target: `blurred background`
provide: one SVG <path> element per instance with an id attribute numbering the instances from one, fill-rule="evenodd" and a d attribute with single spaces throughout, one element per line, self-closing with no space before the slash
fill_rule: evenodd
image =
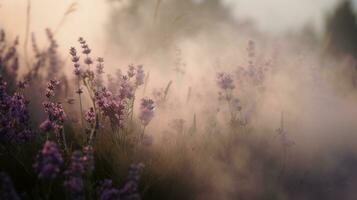
<path id="1" fill-rule="evenodd" d="M 356 0 L 317 0 L 313 1 L 305 0 L 296 1 L 292 0 L 268 0 L 263 2 L 251 0 L 151 0 L 147 1 L 137 0 L 64 0 L 60 2 L 41 0 L 0 0 L 0 6 L 0 26 L 6 29 L 13 36 L 18 35 L 23 41 L 26 30 L 26 25 L 29 21 L 29 31 L 41 35 L 46 27 L 56 31 L 56 36 L 60 42 L 62 47 L 67 47 L 81 35 L 96 45 L 96 51 L 103 53 L 110 50 L 113 46 L 118 46 L 135 59 L 137 59 L 148 51 L 138 47 L 133 44 L 145 44 L 151 53 L 170 47 L 175 41 L 194 37 L 200 34 L 209 34 L 213 35 L 219 34 L 223 37 L 228 32 L 234 33 L 236 38 L 244 37 L 243 32 L 249 31 L 268 37 L 280 37 L 284 35 L 300 35 L 313 42 L 318 42 L 331 50 L 342 51 L 353 54 L 355 50 L 353 36 L 356 30 L 355 20 Z M 145 35 L 145 39 L 141 36 Z"/>
<path id="2" fill-rule="evenodd" d="M 20 73 L 27 73 L 25 61 L 32 56 L 31 40 L 35 35 L 39 46 L 45 48 L 48 44 L 45 28 L 52 30 L 59 47 L 59 56 L 64 60 L 56 74 L 66 74 L 69 82 L 73 81 L 73 69 L 68 52 L 71 46 L 77 46 L 78 37 L 84 37 L 95 55 L 105 58 L 105 77 L 115 76 L 119 68 L 124 69 L 131 63 L 143 64 L 146 73 L 150 77 L 148 87 L 137 93 L 137 98 L 154 95 L 154 89 L 164 90 L 165 86 L 171 90 L 166 107 L 160 108 L 147 131 L 157 141 L 159 151 L 168 146 L 162 138 L 168 135 L 173 138 L 177 131 L 169 125 L 177 119 L 196 125 L 199 132 L 191 144 L 201 144 L 209 140 L 216 142 L 208 133 L 217 131 L 218 138 L 225 138 L 224 133 L 234 133 L 235 129 L 230 129 L 225 122 L 229 110 L 217 100 L 217 87 L 215 79 L 218 72 L 228 72 L 232 74 L 236 87 L 235 94 L 241 99 L 243 107 L 242 115 L 251 121 L 250 127 L 243 130 L 253 135 L 238 135 L 245 141 L 227 150 L 224 145 L 197 153 L 190 147 L 181 167 L 201 154 L 210 162 L 206 170 L 201 162 L 192 168 L 192 173 L 197 175 L 198 199 L 207 199 L 211 193 L 221 197 L 227 195 L 227 199 L 237 199 L 237 176 L 243 180 L 238 186 L 249 199 L 259 199 L 260 188 L 263 196 L 275 192 L 276 198 L 272 195 L 266 199 L 355 199 L 357 180 L 356 166 L 357 116 L 357 0 L 167 0 L 0 0 L 0 28 L 5 30 L 10 41 L 19 36 L 19 43 Z M 289 160 L 285 179 L 277 180 L 271 178 L 270 168 L 280 169 L 280 146 L 268 143 L 276 138 L 276 131 L 282 123 L 282 111 L 285 115 L 284 123 L 295 146 L 289 150 Z M 240 71 L 249 73 L 252 57 L 259 68 L 251 71 L 264 69 L 262 84 L 258 86 L 253 83 L 242 84 Z M 228 160 L 211 159 L 210 151 L 231 154 Z M 189 191 L 190 173 L 181 186 Z M 224 187 L 220 187 L 211 179 L 221 177 Z M 167 189 L 167 185 L 162 181 L 157 194 Z M 200 188 L 201 180 L 209 180 L 206 188 Z M 75 91 L 71 91 L 65 98 L 73 97 Z M 177 175 L 174 170 L 173 183 Z M 272 188 L 267 187 L 272 182 Z"/>

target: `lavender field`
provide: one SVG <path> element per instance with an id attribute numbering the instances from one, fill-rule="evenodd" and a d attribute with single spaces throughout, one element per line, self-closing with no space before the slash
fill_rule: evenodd
<path id="1" fill-rule="evenodd" d="M 353 200 L 357 199 L 357 39 L 357 0 L 318 0 L 314 1 L 274 0 L 68 0 L 59 1 L 38 0 L 0 0 L 0 200 L 138 200 L 143 199 L 192 200 Z"/>

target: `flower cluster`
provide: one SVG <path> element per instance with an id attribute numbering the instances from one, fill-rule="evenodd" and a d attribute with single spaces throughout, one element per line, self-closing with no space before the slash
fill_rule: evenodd
<path id="1" fill-rule="evenodd" d="M 220 88 L 220 89 L 225 90 L 233 90 L 235 88 L 232 76 L 230 74 L 224 73 L 218 73 L 217 76 L 217 83 Z"/>
<path id="2" fill-rule="evenodd" d="M 142 65 L 135 66 L 130 64 L 127 71 L 124 75 L 120 69 L 118 69 L 115 77 L 108 75 L 108 88 L 116 99 L 120 100 L 121 104 L 121 105 L 125 107 L 127 112 L 125 116 L 132 116 L 135 99 L 135 95 L 136 91 L 139 87 L 140 86 L 144 84 L 145 74 L 144 70 Z"/>
<path id="3" fill-rule="evenodd" d="M 140 198 L 139 194 L 138 193 L 138 183 L 140 179 L 141 174 L 144 168 L 144 164 L 140 163 L 138 164 L 132 164 L 130 167 L 127 179 L 122 187 L 121 186 L 120 193 L 122 198 L 125 199 Z"/>
<path id="4" fill-rule="evenodd" d="M 70 193 L 73 199 L 79 200 L 84 199 L 83 188 L 84 190 L 84 182 L 83 177 L 82 177 L 85 172 L 85 166 L 83 160 L 83 156 L 81 152 L 79 151 L 75 151 L 72 153 L 70 166 L 68 168 L 65 172 L 65 174 L 67 178 L 64 183 L 64 185 L 66 188 Z"/>
<path id="5" fill-rule="evenodd" d="M 63 108 L 61 103 L 58 102 L 46 101 L 44 103 L 43 101 L 44 111 L 45 111 L 47 115 L 47 119 L 40 125 L 40 128 L 45 131 L 48 131 L 53 129 L 55 130 L 59 130 L 61 129 L 66 118 L 66 115 Z M 49 99 L 55 95 L 54 89 L 59 85 L 59 81 L 54 80 L 50 80 L 47 85 L 46 92 L 46 97 Z"/>
<path id="6" fill-rule="evenodd" d="M 16 93 L 12 95 L 9 95 L 6 90 L 7 88 L 7 83 L 0 76 L 0 138 L 5 139 L 9 141 L 13 140 L 18 141 L 26 141 L 34 137 L 34 135 L 29 126 L 29 122 L 30 120 L 27 105 L 28 104 L 23 95 L 19 93 Z"/>
<path id="7" fill-rule="evenodd" d="M 128 66 L 129 68 L 127 74 L 129 78 L 131 78 L 135 76 L 135 69 L 134 65 L 130 65 Z"/>
<path id="8" fill-rule="evenodd" d="M 103 84 L 103 79 L 102 75 L 104 72 L 104 66 L 103 62 L 104 64 L 104 59 L 100 57 L 97 58 L 96 73 L 96 82 L 97 86 L 102 86 Z"/>
<path id="9" fill-rule="evenodd" d="M 70 54 L 72 57 L 72 59 L 71 59 L 74 65 L 74 73 L 76 76 L 80 76 L 81 75 L 81 71 L 79 61 L 80 57 L 77 54 L 77 52 L 75 48 L 73 47 L 71 47 L 70 50 Z"/>
<path id="10" fill-rule="evenodd" d="M 119 189 L 118 189 L 113 186 L 112 180 L 106 179 L 99 182 L 99 185 L 97 189 L 98 197 L 99 200 L 113 200 L 120 199 L 120 194 Z"/>
<path id="11" fill-rule="evenodd" d="M 47 101 L 43 103 L 44 109 L 48 116 L 46 120 L 40 125 L 40 128 L 46 131 L 48 131 L 52 129 L 57 130 L 61 129 L 66 118 L 66 115 L 63 108 L 61 103 Z"/>
<path id="12" fill-rule="evenodd" d="M 49 98 L 53 97 L 55 96 L 55 92 L 54 91 L 56 88 L 60 83 L 58 80 L 50 80 L 47 84 L 46 93 L 46 97 Z"/>
<path id="13" fill-rule="evenodd" d="M 122 127 L 123 125 L 122 121 L 123 119 L 124 111 L 124 107 L 120 98 L 116 97 L 109 91 L 104 87 L 102 89 L 95 94 L 97 104 L 101 111 L 102 115 L 108 118 L 109 118 L 111 124 L 116 127 Z"/>
<path id="14" fill-rule="evenodd" d="M 144 167 L 145 166 L 142 163 L 136 164 L 131 165 L 127 179 L 124 184 L 120 189 L 115 188 L 113 185 L 112 180 L 106 179 L 100 182 L 97 190 L 98 194 L 100 200 L 112 200 L 121 199 L 125 200 L 134 199 L 140 199 L 140 195 L 138 193 L 138 182 L 140 178 L 141 173 Z"/>
<path id="15" fill-rule="evenodd" d="M 155 108 L 154 101 L 150 99 L 146 98 L 145 98 L 141 100 L 141 104 L 140 109 L 139 119 L 140 119 L 143 126 L 147 126 L 154 116 L 154 112 Z"/>
<path id="16" fill-rule="evenodd" d="M 132 99 L 134 96 L 135 90 L 134 86 L 126 76 L 124 76 L 120 86 L 119 93 L 119 97 L 122 99 Z"/>
<path id="17" fill-rule="evenodd" d="M 98 57 L 97 60 L 98 64 L 97 62 L 96 70 L 97 74 L 103 74 L 104 73 L 103 68 L 104 70 L 104 64 L 103 66 L 104 59 L 100 57 Z"/>
<path id="18" fill-rule="evenodd" d="M 41 179 L 52 179 L 56 178 L 60 171 L 60 167 L 61 167 L 63 163 L 63 159 L 61 154 L 56 143 L 47 140 L 44 145 L 42 150 L 41 150 L 37 156 L 36 162 L 33 166 L 36 172 L 38 173 L 38 177 Z"/>
<path id="19" fill-rule="evenodd" d="M 95 111 L 93 107 L 92 107 L 86 112 L 84 117 L 87 122 L 92 125 L 94 125 L 96 119 L 96 115 Z"/>
<path id="20" fill-rule="evenodd" d="M 143 68 L 143 67 L 144 66 L 140 65 L 138 66 L 137 67 L 135 80 L 135 84 L 137 87 L 143 84 L 144 82 L 145 74 Z"/>
<path id="21" fill-rule="evenodd" d="M 239 82 L 242 86 L 246 85 L 261 86 L 258 88 L 262 89 L 262 87 L 266 78 L 267 74 L 269 70 L 270 64 L 271 61 L 266 61 L 262 62 L 260 58 L 259 60 L 256 55 L 256 51 L 255 42 L 251 40 L 248 43 L 247 49 L 247 54 L 248 60 L 247 67 L 239 67 L 237 71 L 238 80 Z"/>
<path id="22" fill-rule="evenodd" d="M 27 79 L 23 80 L 18 81 L 17 86 L 19 89 L 24 89 L 29 87 L 29 80 Z"/>
<path id="23" fill-rule="evenodd" d="M 85 168 L 85 171 L 89 173 L 93 171 L 94 169 L 94 160 L 93 151 L 93 147 L 88 145 L 89 146 L 84 146 L 83 148 L 83 152 L 82 161 Z"/>
<path id="24" fill-rule="evenodd" d="M 139 65 L 135 67 L 134 65 L 129 65 L 129 68 L 127 72 L 127 75 L 121 76 L 117 79 L 120 79 L 120 84 L 119 93 L 123 99 L 125 98 L 132 99 L 135 94 L 135 90 L 144 83 L 145 73 L 142 65 Z"/>
<path id="25" fill-rule="evenodd" d="M 85 64 L 90 65 L 94 62 L 92 60 L 89 56 L 89 55 L 91 52 L 91 50 L 85 40 L 84 40 L 81 36 L 78 40 L 80 44 L 82 49 L 82 53 L 86 55 L 86 57 L 84 61 Z"/>

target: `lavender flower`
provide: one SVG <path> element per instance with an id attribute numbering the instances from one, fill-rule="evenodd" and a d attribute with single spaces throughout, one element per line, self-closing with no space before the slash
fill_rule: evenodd
<path id="1" fill-rule="evenodd" d="M 42 150 L 41 150 L 37 156 L 36 162 L 33 166 L 40 179 L 52 179 L 56 178 L 60 171 L 60 168 L 63 163 L 63 160 L 59 150 L 56 143 L 47 140 L 44 145 Z"/>
<path id="2" fill-rule="evenodd" d="M 84 200 L 85 198 L 84 193 L 83 195 L 84 186 L 84 182 L 82 177 L 78 177 L 74 176 L 73 177 L 69 177 L 64 183 L 65 188 L 68 190 L 72 198 L 72 199 L 77 200 Z"/>
<path id="3" fill-rule="evenodd" d="M 138 193 L 138 185 L 140 178 L 142 172 L 144 167 L 144 164 L 140 163 L 138 164 L 132 164 L 130 167 L 127 179 L 124 184 L 120 189 L 120 194 L 123 199 L 130 199 L 134 198 L 136 199 L 140 199 L 140 195 Z"/>
<path id="4" fill-rule="evenodd" d="M 96 92 L 95 97 L 96 98 L 96 102 L 101 111 L 102 115 L 109 118 L 111 124 L 115 127 L 122 127 L 122 123 L 124 112 L 124 107 L 121 98 L 115 98 L 110 91 L 108 91 L 105 87 L 100 91 Z"/>
<path id="5" fill-rule="evenodd" d="M 88 58 L 85 58 L 84 63 L 88 65 L 91 65 L 93 62 L 91 58 L 90 57 L 86 57 Z"/>
<path id="6" fill-rule="evenodd" d="M 134 97 L 134 89 L 135 89 L 133 85 L 128 79 L 124 77 L 120 86 L 119 93 L 121 99 L 126 99 L 124 98 L 131 99 Z"/>
<path id="7" fill-rule="evenodd" d="M 9 200 L 20 200 L 20 198 L 15 189 L 13 185 L 13 183 L 9 176 L 4 173 L 5 172 L 0 172 L 0 199 Z"/>
<path id="8" fill-rule="evenodd" d="M 94 169 L 94 163 L 93 148 L 90 146 L 87 146 L 83 147 L 83 152 L 82 161 L 85 168 L 85 171 L 89 173 L 93 171 Z"/>
<path id="9" fill-rule="evenodd" d="M 144 126 L 147 126 L 154 116 L 154 110 L 155 108 L 154 101 L 150 99 L 145 98 L 141 100 L 140 113 L 139 118 Z"/>
<path id="10" fill-rule="evenodd" d="M 235 88 L 232 77 L 230 74 L 224 73 L 218 73 L 217 76 L 217 83 L 219 87 L 223 90 L 233 90 Z"/>
<path id="11" fill-rule="evenodd" d="M 70 193 L 73 198 L 74 199 L 81 200 L 79 199 L 84 199 L 84 182 L 83 177 L 86 172 L 91 172 L 94 168 L 94 162 L 92 154 L 92 149 L 89 145 L 83 149 L 84 154 L 83 155 L 80 151 L 76 151 L 72 153 L 70 166 L 68 168 L 65 173 L 67 177 L 66 182 L 65 180 L 64 185 Z"/>
<path id="12" fill-rule="evenodd" d="M 82 160 L 82 153 L 79 151 L 74 151 L 72 154 L 71 158 L 71 162 L 69 167 L 66 171 L 65 174 L 68 175 L 83 175 L 85 173 L 85 169 L 84 164 Z"/>
<path id="13" fill-rule="evenodd" d="M 61 129 L 64 122 L 67 117 L 65 113 L 61 103 L 51 102 L 48 101 L 43 103 L 44 108 L 46 113 L 47 113 L 48 117 L 41 125 L 40 127 L 44 129 L 45 130 L 52 129 L 52 128 L 56 130 Z"/>
<path id="14" fill-rule="evenodd" d="M 71 59 L 74 64 L 74 72 L 76 76 L 80 76 L 81 72 L 79 61 L 80 57 L 78 55 L 77 57 L 77 52 L 75 48 L 73 47 L 71 47 L 70 50 L 70 54 L 72 57 L 72 59 Z"/>
<path id="15" fill-rule="evenodd" d="M 100 57 L 98 57 L 97 60 L 98 63 L 96 67 L 97 70 L 97 74 L 101 74 L 105 72 L 103 70 L 104 68 L 104 64 L 103 66 L 104 59 Z"/>
<path id="16" fill-rule="evenodd" d="M 54 128 L 53 123 L 49 120 L 47 119 L 41 123 L 39 127 L 40 129 L 46 132 L 47 132 L 53 129 Z"/>
<path id="17" fill-rule="evenodd" d="M 129 65 L 129 68 L 127 74 L 129 78 L 133 78 L 131 77 L 135 76 L 135 69 L 134 65 Z"/>
<path id="18" fill-rule="evenodd" d="M 97 190 L 98 194 L 100 200 L 116 200 L 120 199 L 127 200 L 137 199 L 141 199 L 139 194 L 138 191 L 138 184 L 142 170 L 143 170 L 144 166 L 142 163 L 138 163 L 140 164 L 134 164 L 130 166 L 129 173 L 127 179 L 124 184 L 120 189 L 115 188 L 113 185 L 112 180 L 106 179 L 100 182 Z"/>
<path id="19" fill-rule="evenodd" d="M 60 82 L 56 80 L 50 80 L 47 84 L 46 93 L 46 97 L 49 98 L 53 97 L 55 96 L 55 92 L 54 91 L 59 84 Z"/>
<path id="20" fill-rule="evenodd" d="M 103 79 L 102 75 L 104 72 L 104 63 L 103 65 L 104 59 L 100 57 L 97 58 L 96 73 L 96 83 L 97 87 L 102 87 L 103 85 Z"/>
<path id="21" fill-rule="evenodd" d="M 47 113 L 48 117 L 40 126 L 40 128 L 47 131 L 53 128 L 54 129 L 56 130 L 61 129 L 64 122 L 66 118 L 66 115 L 63 108 L 61 103 L 58 103 L 49 101 L 45 101 L 43 104 L 45 112 Z M 47 86 L 46 93 L 46 97 L 49 98 L 54 96 L 55 95 L 54 91 L 57 86 L 59 85 L 59 81 L 55 80 L 51 80 L 48 84 Z"/>
<path id="22" fill-rule="evenodd" d="M 73 199 L 80 200 L 85 199 L 84 196 L 83 192 L 84 188 L 83 174 L 85 173 L 85 168 L 83 160 L 82 153 L 79 151 L 74 151 L 72 154 L 71 158 L 71 162 L 69 167 L 66 171 L 65 173 L 67 177 L 66 182 L 65 180 L 64 185 L 66 188 L 70 193 Z"/>
<path id="23" fill-rule="evenodd" d="M 91 50 L 85 40 L 81 37 L 80 36 L 79 40 L 78 40 L 81 45 L 82 49 L 82 53 L 86 55 L 85 61 L 84 59 L 85 64 L 89 65 L 93 63 L 92 59 L 89 56 L 89 55 L 91 52 Z"/>
<path id="24" fill-rule="evenodd" d="M 85 114 L 84 119 L 85 117 L 85 119 L 88 123 L 93 125 L 94 124 L 96 119 L 96 115 L 93 107 L 91 107 Z"/>
<path id="25" fill-rule="evenodd" d="M 87 44 L 86 43 L 86 42 L 81 36 L 78 40 L 81 45 Z"/>
<path id="26" fill-rule="evenodd" d="M 143 67 L 144 66 L 141 65 L 137 66 L 136 75 L 136 79 L 135 84 L 137 87 L 143 84 L 144 82 L 145 74 L 144 72 Z"/>
<path id="27" fill-rule="evenodd" d="M 114 187 L 112 181 L 113 180 L 106 179 L 104 180 L 99 182 L 99 187 L 98 185 L 97 191 L 99 198 L 99 200 L 116 200 L 120 199 L 120 195 L 119 190 Z"/>
<path id="28" fill-rule="evenodd" d="M 14 140 L 17 141 L 26 141 L 33 138 L 34 134 L 29 127 L 29 123 L 30 119 L 27 107 L 28 102 L 27 102 L 22 94 L 18 93 L 12 94 L 14 95 L 10 95 L 6 92 L 7 86 L 7 82 L 3 81 L 0 75 L 0 139 L 4 139 L 10 141 Z"/>
<path id="29" fill-rule="evenodd" d="M 82 52 L 83 54 L 87 54 L 87 55 L 91 53 L 91 49 L 89 49 L 88 45 L 84 44 L 86 45 L 82 45 L 83 51 Z"/>
<path id="30" fill-rule="evenodd" d="M 26 80 L 20 81 L 18 82 L 17 87 L 20 89 L 24 89 L 29 87 L 29 80 L 24 79 Z"/>

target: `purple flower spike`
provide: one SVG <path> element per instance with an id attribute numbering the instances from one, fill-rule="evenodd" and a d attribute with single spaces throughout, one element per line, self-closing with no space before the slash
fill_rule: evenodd
<path id="1" fill-rule="evenodd" d="M 44 145 L 43 148 L 37 156 L 36 162 L 33 166 L 35 170 L 38 174 L 39 179 L 55 179 L 59 173 L 60 172 L 60 168 L 63 163 L 63 160 L 59 150 L 57 144 L 53 142 L 47 140 Z"/>
<path id="2" fill-rule="evenodd" d="M 226 73 L 218 73 L 217 76 L 217 83 L 219 87 L 223 90 L 227 90 L 228 89 L 233 90 L 235 88 L 233 80 L 231 75 Z"/>
<path id="3" fill-rule="evenodd" d="M 79 151 L 75 151 L 72 153 L 71 162 L 69 168 L 67 169 L 65 173 L 67 177 L 66 182 L 65 180 L 64 185 L 66 188 L 70 193 L 72 197 L 72 199 L 80 200 L 85 199 L 84 196 L 83 192 L 84 188 L 83 174 L 85 173 L 85 163 L 83 160 L 83 156 L 81 152 Z"/>
<path id="4" fill-rule="evenodd" d="M 84 119 L 85 117 L 85 119 L 88 123 L 93 125 L 94 124 L 96 119 L 96 115 L 93 107 L 91 107 L 85 114 Z"/>
<path id="5" fill-rule="evenodd" d="M 155 108 L 154 102 L 153 100 L 144 98 L 143 100 L 142 98 L 140 109 L 140 113 L 139 118 L 144 126 L 147 126 L 154 116 L 154 112 Z"/>
<path id="6" fill-rule="evenodd" d="M 55 92 L 54 91 L 56 88 L 60 83 L 59 81 L 55 80 L 50 80 L 47 85 L 46 92 L 46 97 L 49 98 L 53 97 L 55 96 Z"/>
<path id="7" fill-rule="evenodd" d="M 136 86 L 139 86 L 143 84 L 144 82 L 145 74 L 143 68 L 142 64 L 141 66 L 140 64 L 137 68 L 136 75 L 136 80 L 135 82 Z"/>

